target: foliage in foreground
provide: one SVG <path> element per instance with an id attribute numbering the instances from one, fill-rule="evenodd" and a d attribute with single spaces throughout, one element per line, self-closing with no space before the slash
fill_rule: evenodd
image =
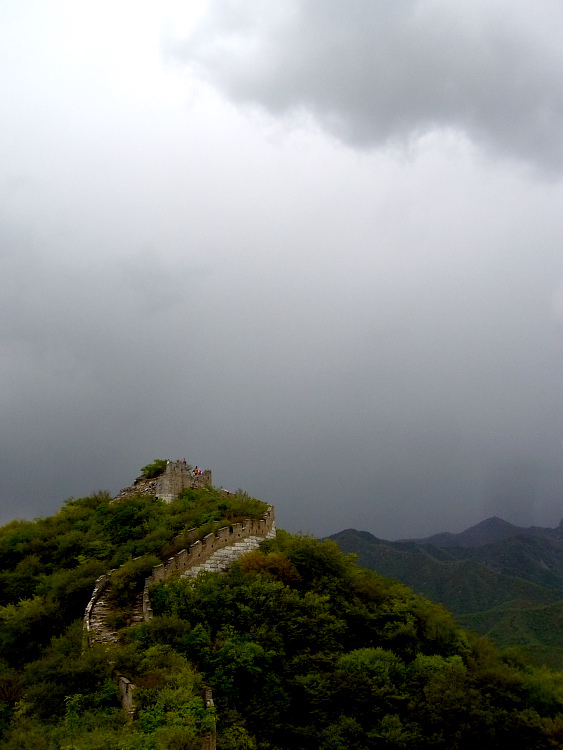
<path id="1" fill-rule="evenodd" d="M 444 609 L 423 599 L 404 586 L 357 567 L 352 559 L 343 555 L 333 543 L 279 533 L 277 540 L 262 543 L 262 550 L 246 556 L 225 575 L 205 574 L 193 579 L 176 579 L 157 585 L 152 596 L 158 617 L 131 630 L 132 648 L 142 650 L 156 644 L 167 644 L 192 662 L 215 691 L 221 747 L 256 747 L 260 750 L 304 749 L 341 750 L 386 748 L 444 748 L 554 748 L 563 746 L 563 675 L 526 666 L 514 651 L 501 656 L 488 641 L 463 633 Z"/>
<path id="2" fill-rule="evenodd" d="M 137 678 L 136 700 L 139 708 L 136 720 L 130 723 L 118 704 L 111 660 L 123 660 L 122 649 L 116 648 L 109 652 L 99 647 L 82 651 L 81 621 L 76 621 L 63 637 L 54 640 L 41 659 L 29 664 L 19 673 L 0 663 L 0 725 L 2 750 L 58 750 L 62 748 L 81 750 L 200 750 L 202 733 L 210 731 L 214 716 L 205 710 L 202 694 L 201 679 L 184 657 L 165 646 L 156 646 L 138 654 L 135 663 Z"/>
<path id="3" fill-rule="evenodd" d="M 446 610 L 414 594 L 410 589 L 360 568 L 333 543 L 280 533 L 240 560 L 227 574 L 202 574 L 196 579 L 171 579 L 153 589 L 154 621 L 127 629 L 124 642 L 108 650 L 99 647 L 83 650 L 81 617 L 97 575 L 126 561 L 115 593 L 121 605 L 146 564 L 173 551 L 172 538 L 186 527 L 199 526 L 202 533 L 245 517 L 262 515 L 265 506 L 242 493 L 228 499 L 212 488 L 187 492 L 170 506 L 140 495 L 114 504 L 105 493 L 68 502 L 56 516 L 32 522 L 15 522 L 0 529 L 0 746 L 6 750 L 197 750 L 215 718 L 203 706 L 202 684 L 212 686 L 218 714 L 219 750 L 369 750 L 383 748 L 463 750 L 478 746 L 484 750 L 509 746 L 518 750 L 563 747 L 563 675 L 527 666 L 515 650 L 501 655 L 489 643 L 459 630 Z M 116 669 L 135 681 L 138 710 L 135 720 L 128 722 L 117 701 L 114 674 Z"/>
<path id="4" fill-rule="evenodd" d="M 200 734 L 208 730 L 209 713 L 204 711 L 200 679 L 183 655 L 160 648 L 138 652 L 129 665 L 126 649 L 115 648 L 113 655 L 98 647 L 83 652 L 82 617 L 97 577 L 111 568 L 122 566 L 114 575 L 111 596 L 118 612 L 125 607 L 152 566 L 179 549 L 184 540 L 175 536 L 188 528 L 197 528 L 200 537 L 224 525 L 262 516 L 268 506 L 242 492 L 227 496 L 212 487 L 185 491 L 177 501 L 166 505 L 153 497 L 138 495 L 114 503 L 106 492 L 70 501 L 53 517 L 31 521 L 14 521 L 0 529 L 0 745 L 3 750 L 71 748 L 113 750 L 179 750 L 200 747 Z M 136 675 L 140 708 L 137 722 L 128 724 L 117 700 L 114 672 L 117 663 Z"/>
<path id="5" fill-rule="evenodd" d="M 454 546 L 455 539 L 471 532 L 482 533 L 495 519 L 490 519 L 459 535 L 445 536 L 445 546 L 440 546 L 440 535 L 426 540 L 393 542 L 379 539 L 368 532 L 347 529 L 331 536 L 343 552 L 356 553 L 360 564 L 383 575 L 399 580 L 433 601 L 441 603 L 455 615 L 459 624 L 486 636 L 502 648 L 517 646 L 538 666 L 545 664 L 556 669 L 563 669 L 563 644 L 561 638 L 561 623 L 563 612 L 563 539 L 554 529 L 521 529 L 505 524 L 518 534 L 509 538 L 502 536 L 504 522 L 497 519 L 501 525 L 498 538 L 488 537 L 488 542 L 472 546 Z"/>
<path id="6" fill-rule="evenodd" d="M 108 493 L 100 492 L 89 497 L 69 500 L 55 516 L 33 521 L 13 521 L 0 529 L 0 659 L 17 668 L 39 657 L 53 636 L 61 635 L 72 621 L 82 616 L 91 595 L 95 580 L 109 569 L 128 563 L 116 576 L 114 591 L 117 605 L 122 605 L 137 588 L 137 579 L 162 559 L 166 559 L 181 548 L 183 540 L 174 543 L 175 536 L 187 528 L 198 528 L 200 536 L 248 517 L 260 517 L 268 506 L 242 492 L 227 497 L 218 490 L 210 487 L 204 489 L 186 490 L 178 500 L 167 505 L 151 496 L 139 495 L 113 503 Z"/>

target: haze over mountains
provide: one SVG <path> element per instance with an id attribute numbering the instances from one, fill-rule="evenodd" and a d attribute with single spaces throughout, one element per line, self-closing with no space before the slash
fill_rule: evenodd
<path id="1" fill-rule="evenodd" d="M 563 538 L 563 521 L 554 529 L 544 528 L 535 526 L 524 528 L 505 521 L 497 516 L 493 516 L 459 533 L 443 532 L 421 539 L 411 540 L 423 544 L 431 544 L 442 547 L 477 547 L 502 541 L 522 535 L 554 536 Z M 408 540 L 397 540 L 401 541 L 410 541 Z"/>
<path id="2" fill-rule="evenodd" d="M 359 564 L 401 581 L 420 593 L 450 609 L 464 626 L 490 637 L 502 646 L 519 645 L 536 661 L 563 667 L 563 640 L 560 635 L 563 622 L 563 522 L 555 528 L 519 527 L 494 516 L 457 534 L 441 533 L 422 539 L 406 539 L 393 542 L 379 539 L 369 532 L 347 529 L 331 536 L 343 551 L 357 554 Z"/>

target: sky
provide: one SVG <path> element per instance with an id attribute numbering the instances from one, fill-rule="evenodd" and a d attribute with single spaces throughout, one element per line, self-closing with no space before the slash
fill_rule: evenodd
<path id="1" fill-rule="evenodd" d="M 563 5 L 556 0 L 402 0 L 285 0 L 282 4 L 259 0 L 96 0 L 2 0 L 0 18 L 0 522 L 53 514 L 67 498 L 126 487 L 155 458 L 181 459 L 213 470 L 214 484 L 248 492 L 275 505 L 279 527 L 325 536 L 351 526 L 390 539 L 459 531 L 494 514 L 519 525 L 557 526 L 563 514 Z"/>

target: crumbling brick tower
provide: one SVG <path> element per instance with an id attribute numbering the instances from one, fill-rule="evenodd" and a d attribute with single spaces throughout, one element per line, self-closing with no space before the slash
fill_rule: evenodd
<path id="1" fill-rule="evenodd" d="M 163 500 L 168 503 L 173 501 L 185 488 L 201 488 L 212 483 L 212 475 L 211 470 L 207 469 L 200 474 L 195 474 L 187 464 L 185 460 L 180 460 L 176 461 L 168 461 L 166 468 L 163 474 L 157 477 L 155 494 L 158 498 Z"/>

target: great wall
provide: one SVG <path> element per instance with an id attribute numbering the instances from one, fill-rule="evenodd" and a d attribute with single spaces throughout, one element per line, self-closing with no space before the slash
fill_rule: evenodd
<path id="1" fill-rule="evenodd" d="M 130 625 L 149 621 L 153 616 L 150 600 L 150 587 L 174 575 L 193 577 L 202 571 L 219 572 L 227 570 L 233 562 L 247 552 L 256 549 L 263 540 L 274 537 L 276 533 L 274 507 L 270 505 L 261 520 L 247 519 L 242 523 L 236 523 L 209 534 L 200 539 L 197 528 L 189 529 L 176 536 L 174 541 L 186 545 L 179 552 L 152 569 L 151 575 L 145 579 L 143 590 L 137 599 L 131 613 Z M 140 476 L 132 485 L 121 490 L 112 502 L 117 502 L 139 494 L 153 496 L 169 504 L 186 488 L 198 489 L 212 484 L 211 470 L 195 471 L 184 460 L 168 461 L 164 472 L 155 478 L 149 479 Z M 112 575 L 120 568 L 109 571 L 96 580 L 93 592 L 84 614 L 84 628 L 86 645 L 118 643 L 119 634 L 110 627 L 107 620 L 110 610 L 109 597 Z M 125 675 L 116 675 L 120 700 L 125 711 L 131 716 L 135 713 L 134 694 L 134 685 Z M 215 734 L 204 736 L 202 750 L 215 750 Z M 208 709 L 214 708 L 210 689 L 205 688 L 205 704 Z M 227 496 L 233 494 L 225 490 L 220 491 Z"/>

